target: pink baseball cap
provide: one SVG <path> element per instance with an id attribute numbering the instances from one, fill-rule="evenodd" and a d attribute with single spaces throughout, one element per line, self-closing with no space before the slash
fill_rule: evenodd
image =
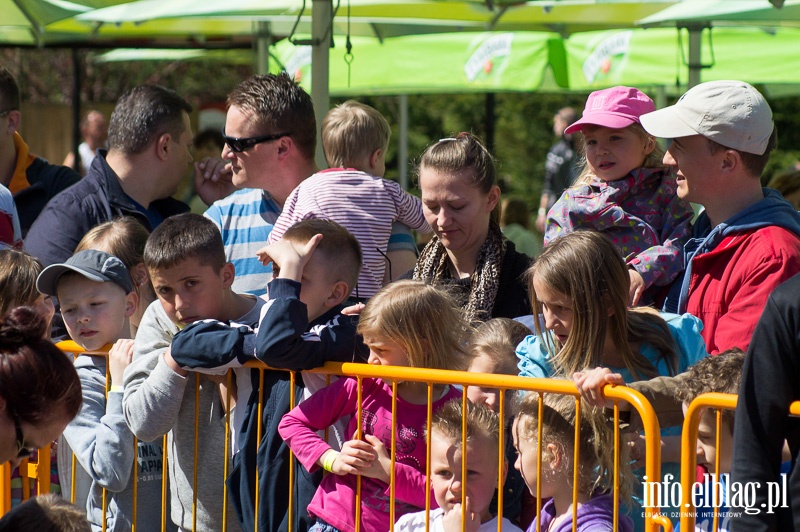
<path id="1" fill-rule="evenodd" d="M 565 129 L 564 134 L 571 134 L 582 130 L 587 125 L 594 125 L 617 129 L 622 129 L 634 123 L 640 123 L 639 116 L 656 110 L 655 104 L 649 97 L 636 88 L 621 86 L 606 89 L 593 92 L 588 97 L 585 108 L 580 119 Z"/>

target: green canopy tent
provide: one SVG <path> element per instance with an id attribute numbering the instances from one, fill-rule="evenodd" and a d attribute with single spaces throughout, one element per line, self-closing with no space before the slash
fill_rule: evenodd
<path id="1" fill-rule="evenodd" d="M 165 24 L 170 21 L 213 20 L 215 24 L 241 23 L 242 19 L 263 23 L 262 28 L 274 34 L 278 24 L 303 23 L 310 16 L 313 71 L 311 91 L 319 121 L 328 107 L 328 50 L 332 30 L 356 35 L 355 26 L 382 40 L 387 35 L 472 29 L 557 31 L 563 35 L 576 31 L 620 27 L 632 27 L 635 21 L 672 4 L 677 0 L 539 0 L 524 2 L 499 1 L 433 0 L 342 0 L 334 15 L 331 0 L 274 0 L 268 4 L 260 0 L 241 0 L 231 5 L 209 0 L 141 0 L 126 5 L 80 15 L 77 20 L 99 24 L 96 31 L 101 34 L 109 24 L 121 28 L 126 24 L 136 24 L 144 32 L 144 26 Z"/>
<path id="2" fill-rule="evenodd" d="M 641 26 L 668 26 L 697 24 L 703 26 L 731 26 L 735 25 L 800 27 L 800 0 L 785 0 L 780 8 L 768 0 L 693 0 L 678 3 L 646 17 L 639 21 Z"/>
<path id="3" fill-rule="evenodd" d="M 701 71 L 703 67 L 701 59 L 704 29 L 712 27 L 737 25 L 755 27 L 800 27 L 800 0 L 735 0 L 694 0 L 680 3 L 640 20 L 639 24 L 645 27 L 661 26 L 687 28 L 689 32 L 689 60 L 690 70 L 689 85 L 693 86 L 700 82 Z"/>
<path id="4" fill-rule="evenodd" d="M 685 36 L 686 30 L 670 28 L 653 28 L 575 34 L 565 41 L 569 86 L 573 90 L 588 90 L 621 84 L 644 88 L 648 87 L 673 89 L 675 93 L 683 93 L 689 86 L 688 42 Z M 800 70 L 786 67 L 800 58 L 800 28 L 722 27 L 709 30 L 707 42 L 700 60 L 704 66 L 703 75 L 704 80 L 740 79 L 756 84 L 765 84 L 770 92 L 778 94 L 800 89 Z"/>
<path id="5" fill-rule="evenodd" d="M 378 42 L 367 38 L 352 38 L 352 57 L 347 60 L 344 56 L 344 37 L 335 38 L 336 46 L 330 53 L 329 89 L 332 95 L 385 95 L 447 93 L 563 90 L 567 88 L 566 65 L 560 38 L 557 34 L 542 32 L 464 32 L 459 33 L 397 37 Z M 311 51 L 309 46 L 295 46 L 284 39 L 273 47 L 273 54 L 276 60 L 272 65 L 273 73 L 284 69 L 305 86 L 309 86 L 311 75 Z M 554 72 L 547 72 L 553 65 Z"/>

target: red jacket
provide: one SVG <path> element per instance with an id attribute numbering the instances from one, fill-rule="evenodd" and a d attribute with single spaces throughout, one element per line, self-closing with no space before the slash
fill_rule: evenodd
<path id="1" fill-rule="evenodd" d="M 749 232 L 743 232 L 727 236 L 712 250 L 693 257 L 686 311 L 700 318 L 704 325 L 702 333 L 709 353 L 713 355 L 736 346 L 747 351 L 752 334 L 765 306 L 769 296 L 776 287 L 800 271 L 800 238 L 791 231 L 772 225 Z"/>

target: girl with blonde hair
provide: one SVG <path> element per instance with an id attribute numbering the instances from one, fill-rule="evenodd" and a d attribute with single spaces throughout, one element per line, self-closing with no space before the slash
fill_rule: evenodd
<path id="1" fill-rule="evenodd" d="M 656 110 L 652 100 L 636 88 L 619 86 L 594 92 L 589 96 L 581 119 L 566 128 L 565 134 L 582 133 L 584 149 L 584 168 L 575 185 L 566 190 L 548 213 L 544 241 L 546 247 L 565 234 L 584 229 L 599 231 L 609 236 L 625 258 L 630 284 L 628 301 L 633 305 L 648 304 L 664 297 L 668 288 L 683 269 L 683 247 L 691 235 L 690 223 L 694 214 L 690 204 L 678 198 L 676 176 L 662 163 L 663 153 L 655 138 L 644 130 L 640 123 L 640 116 Z"/>
<path id="2" fill-rule="evenodd" d="M 396 411 L 392 409 L 393 398 L 392 383 L 380 378 L 361 378 L 361 392 L 356 378 L 344 378 L 317 392 L 283 417 L 278 431 L 309 473 L 321 468 L 333 474 L 325 476 L 307 511 L 317 520 L 310 532 L 346 531 L 355 529 L 355 510 L 358 475 L 361 475 L 361 517 L 363 530 L 389 530 L 389 501 L 390 460 L 387 451 L 396 440 L 396 518 L 425 507 L 426 442 L 423 435 L 427 417 L 428 384 L 413 382 L 397 382 Z M 359 320 L 358 329 L 370 351 L 368 364 L 377 365 L 460 370 L 465 368 L 467 359 L 463 346 L 467 327 L 459 309 L 445 292 L 421 282 L 408 280 L 393 283 L 380 290 L 367 304 Z M 344 443 L 339 453 L 317 434 L 344 416 L 352 416 L 348 425 L 348 437 L 356 438 L 360 396 L 363 439 L 351 439 Z M 432 385 L 433 413 L 450 400 L 461 396 L 461 392 L 451 385 Z M 392 417 L 396 419 L 396 434 L 392 430 Z"/>

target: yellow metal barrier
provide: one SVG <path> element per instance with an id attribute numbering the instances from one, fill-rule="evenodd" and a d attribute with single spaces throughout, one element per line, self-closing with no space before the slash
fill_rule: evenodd
<path id="1" fill-rule="evenodd" d="M 694 502 L 693 491 L 696 479 L 696 468 L 698 427 L 704 412 L 710 408 L 715 410 L 715 448 L 720 449 L 721 410 L 735 410 L 738 400 L 738 396 L 734 394 L 708 393 L 696 397 L 687 408 L 684 419 L 681 443 L 681 502 L 683 506 L 681 513 L 680 524 L 681 530 L 694 530 L 696 521 L 696 509 Z M 795 401 L 790 406 L 789 415 L 800 416 L 800 401 Z M 719 529 L 719 513 L 715 510 L 712 527 L 709 532 L 713 532 Z M 720 465 L 720 452 L 716 452 L 714 469 L 719 473 Z M 716 490 L 719 486 L 711 486 Z"/>
<path id="2" fill-rule="evenodd" d="M 364 378 L 379 378 L 392 383 L 393 396 L 397 397 L 397 381 L 426 383 L 428 392 L 427 430 L 430 430 L 433 400 L 432 393 L 434 385 L 461 385 L 464 389 L 464 402 L 469 385 L 499 389 L 501 420 L 506 412 L 505 391 L 530 391 L 540 393 L 538 408 L 542 408 L 542 394 L 558 394 L 578 397 L 577 390 L 569 380 L 539 379 L 500 375 L 486 375 L 467 372 L 379 366 L 349 363 L 328 363 L 323 367 L 308 372 L 336 376 L 347 376 L 359 379 L 356 439 L 362 437 L 361 383 Z M 608 386 L 605 395 L 614 402 L 615 439 L 619 442 L 619 402 L 623 401 L 631 404 L 641 417 L 645 442 L 646 462 L 645 469 L 648 479 L 660 479 L 660 435 L 658 421 L 651 406 L 640 393 L 628 388 Z M 645 515 L 645 531 L 652 532 L 662 529 L 669 531 L 673 529 L 668 518 L 653 512 Z M 49 455 L 40 462 L 38 469 L 29 467 L 28 473 L 38 473 L 40 493 L 49 492 Z M 164 435 L 162 476 L 162 530 L 165 530 L 167 493 L 167 443 Z M 395 492 L 394 465 L 397 449 L 393 438 L 390 453 L 392 460 L 390 490 L 390 502 L 391 530 L 395 519 Z M 9 478 L 10 469 L 6 464 L 0 482 L 0 503 L 10 500 Z M 426 489 L 426 510 L 430 510 L 430 446 L 427 446 Z M 501 422 L 499 453 L 498 459 L 501 466 L 505 461 L 505 424 Z M 246 366 L 258 369 L 263 383 L 264 371 L 275 371 L 259 362 L 250 362 Z M 58 344 L 63 351 L 80 354 L 82 350 L 75 343 Z M 502 517 L 503 486 L 498 478 L 498 518 Z M 259 408 L 258 439 L 259 443 L 263 432 L 260 422 L 263 411 L 263 389 L 262 385 Z M 289 510 L 291 515 L 306 509 L 296 507 L 291 496 L 293 491 L 290 486 Z M 136 531 L 137 495 L 134 484 L 133 524 Z M 396 432 L 396 413 L 397 401 L 392 400 L 393 423 L 392 430 Z M 360 493 L 357 493 L 356 526 L 358 531 L 360 512 Z M 193 483 L 196 491 L 198 466 L 195 452 Z M 614 516 L 616 529 L 619 507 L 615 497 Z M 226 419 L 226 434 L 230 434 L 230 412 Z M 227 463 L 230 453 L 227 442 L 223 452 Z M 228 400 L 230 404 L 231 374 L 228 375 Z M 293 461 L 290 466 L 290 484 L 294 479 Z M 256 529 L 258 525 L 258 506 L 255 510 Z M 263 503 L 256 492 L 255 504 Z M 296 397 L 291 397 L 291 406 L 296 405 Z M 461 465 L 466 471 L 467 456 Z M 200 414 L 195 407 L 195 422 Z M 106 497 L 103 501 L 104 516 L 106 509 Z M 292 383 L 300 376 L 292 374 Z M 258 472 L 256 472 L 256 490 L 258 490 Z M 73 497 L 75 492 L 73 479 L 71 483 Z M 541 469 L 541 455 L 536 466 Z M 8 506 L 3 506 L 2 512 L 8 511 Z M 619 456 L 617 451 L 615 458 L 618 464 Z M 462 472 L 465 485 L 467 476 Z M 200 436 L 196 435 L 195 446 Z M 462 490 L 466 494 L 466 484 Z M 466 449 L 465 441 L 461 448 Z"/>

